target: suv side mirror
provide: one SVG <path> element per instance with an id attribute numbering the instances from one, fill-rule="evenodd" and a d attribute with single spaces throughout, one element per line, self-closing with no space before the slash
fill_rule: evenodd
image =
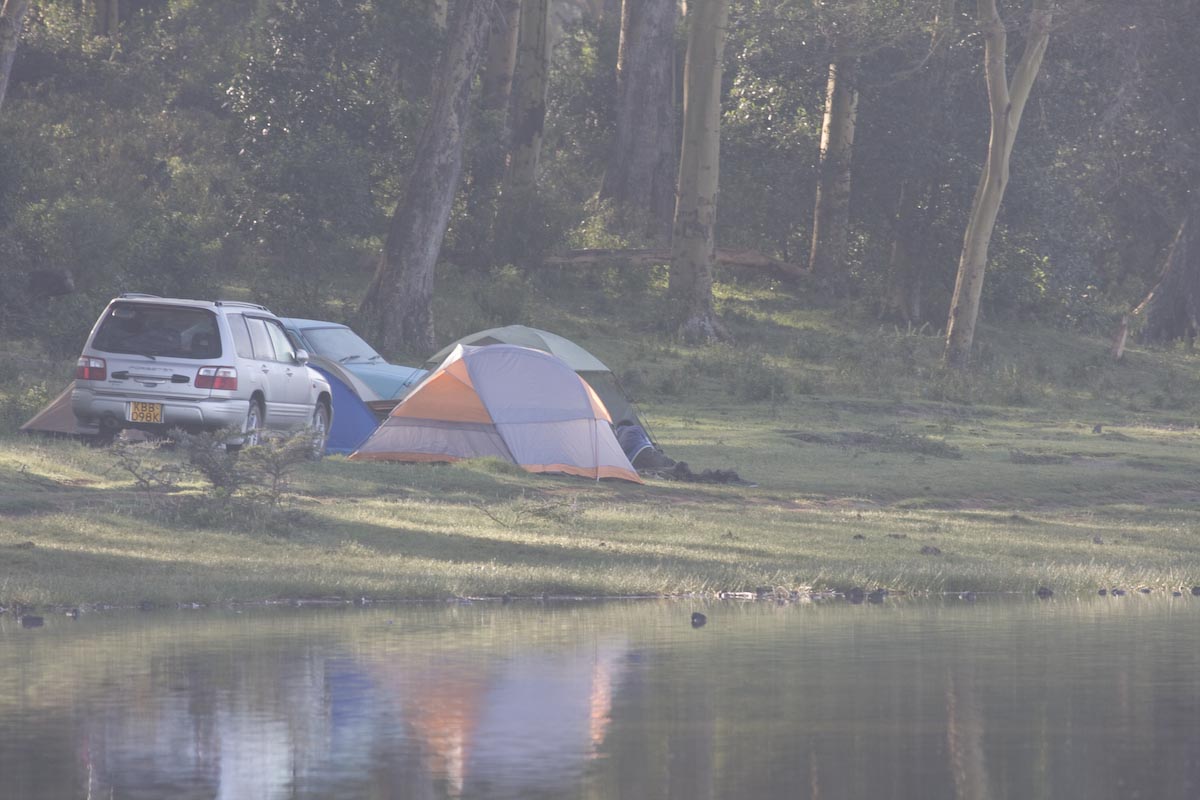
<path id="1" fill-rule="evenodd" d="M 308 351 L 302 348 L 300 348 L 295 351 L 294 358 L 295 362 L 300 365 L 308 364 L 307 363 L 310 357 Z"/>

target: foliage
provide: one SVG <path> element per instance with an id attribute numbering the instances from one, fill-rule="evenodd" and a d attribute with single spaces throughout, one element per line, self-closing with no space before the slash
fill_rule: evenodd
<path id="1" fill-rule="evenodd" d="M 444 41 L 425 4 L 416 0 L 211 0 L 160 0 L 123 5 L 122 26 L 114 35 L 97 35 L 88 3 L 46 0 L 31 9 L 0 125 L 0 337 L 32 342 L 54 360 L 74 355 L 102 303 L 123 289 L 186 296 L 233 296 L 267 302 L 282 313 L 348 319 L 366 287 L 429 103 L 429 69 Z M 826 78 L 837 47 L 859 59 L 859 114 L 855 141 L 850 282 L 862 336 L 872 336 L 872 315 L 886 304 L 901 189 L 924 184 L 907 240 L 923 273 L 921 318 L 931 335 L 944 325 L 963 229 L 986 148 L 987 112 L 979 65 L 979 38 L 964 12 L 942 50 L 929 52 L 934 2 L 792 3 L 740 0 L 731 17 L 724 84 L 718 242 L 802 264 L 808 251 Z M 1152 286 L 1200 176 L 1195 3 L 1100 1 L 1064 6 L 1015 150 L 1010 186 L 995 236 L 983 301 L 985 319 L 1033 321 L 1105 334 Z M 577 304 L 553 286 L 562 276 L 535 267 L 543 256 L 563 248 L 637 246 L 612 233 L 612 210 L 595 200 L 612 138 L 616 20 L 565 6 L 555 38 L 539 189 L 515 219 L 495 227 L 495 182 L 471 174 L 453 212 L 438 279 L 438 334 L 446 339 L 491 324 L 546 318 L 571 323 Z M 588 296 L 588 312 L 638 312 L 622 325 L 661 334 L 658 278 L 645 270 L 604 268 L 594 278 L 605 290 Z M 759 399 L 866 384 L 875 366 L 849 365 L 753 387 L 729 377 Z M 928 373 L 926 396 L 986 397 L 1009 390 L 1035 404 L 1039 396 L 992 362 L 982 383 Z M 495 164 L 503 152 L 503 113 L 476 114 L 465 164 Z M 69 269 L 78 289 L 73 296 L 43 297 L 30 290 L 30 272 Z M 797 356 L 829 345 L 809 330 L 780 345 Z M 803 302 L 827 304 L 801 277 L 780 284 Z M 764 310 L 722 307 L 735 327 Z M 677 392 L 699 379 L 659 380 L 646 381 Z M 462 291 L 457 277 L 480 276 L 488 288 Z M 880 341 L 883 350 L 903 359 L 908 343 Z M 718 294 L 739 278 L 718 273 Z"/>

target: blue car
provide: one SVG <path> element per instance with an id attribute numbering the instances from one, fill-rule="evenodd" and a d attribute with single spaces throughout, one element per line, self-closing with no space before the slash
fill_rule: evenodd
<path id="1" fill-rule="evenodd" d="M 363 401 L 386 400 L 400 400 L 428 374 L 422 369 L 390 364 L 348 326 L 332 322 L 295 318 L 280 318 L 286 329 L 310 355 L 318 356 L 336 364 L 359 380 L 356 389 L 360 395 L 367 394 L 362 384 L 376 396 L 362 396 Z"/>

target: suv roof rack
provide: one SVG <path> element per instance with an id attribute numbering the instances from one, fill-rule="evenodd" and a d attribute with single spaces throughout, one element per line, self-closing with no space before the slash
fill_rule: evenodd
<path id="1" fill-rule="evenodd" d="M 216 300 L 213 305 L 220 306 L 230 306 L 251 308 L 271 313 L 269 309 L 262 305 L 248 302 L 232 300 Z"/>
<path id="2" fill-rule="evenodd" d="M 121 298 L 160 298 L 162 296 L 148 293 L 134 292 L 123 292 L 118 296 Z"/>

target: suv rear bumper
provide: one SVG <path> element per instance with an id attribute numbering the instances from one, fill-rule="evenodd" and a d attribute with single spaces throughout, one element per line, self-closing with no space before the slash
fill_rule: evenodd
<path id="1" fill-rule="evenodd" d="M 135 423 L 128 419 L 129 400 L 123 398 L 106 396 L 78 383 L 71 396 L 72 407 L 80 427 L 89 432 L 98 432 L 103 428 L 114 430 L 129 428 L 161 431 L 176 427 L 191 431 L 214 430 L 231 427 L 241 428 L 247 417 L 250 400 L 213 397 L 183 400 L 165 398 L 153 400 L 162 404 L 162 424 Z"/>

